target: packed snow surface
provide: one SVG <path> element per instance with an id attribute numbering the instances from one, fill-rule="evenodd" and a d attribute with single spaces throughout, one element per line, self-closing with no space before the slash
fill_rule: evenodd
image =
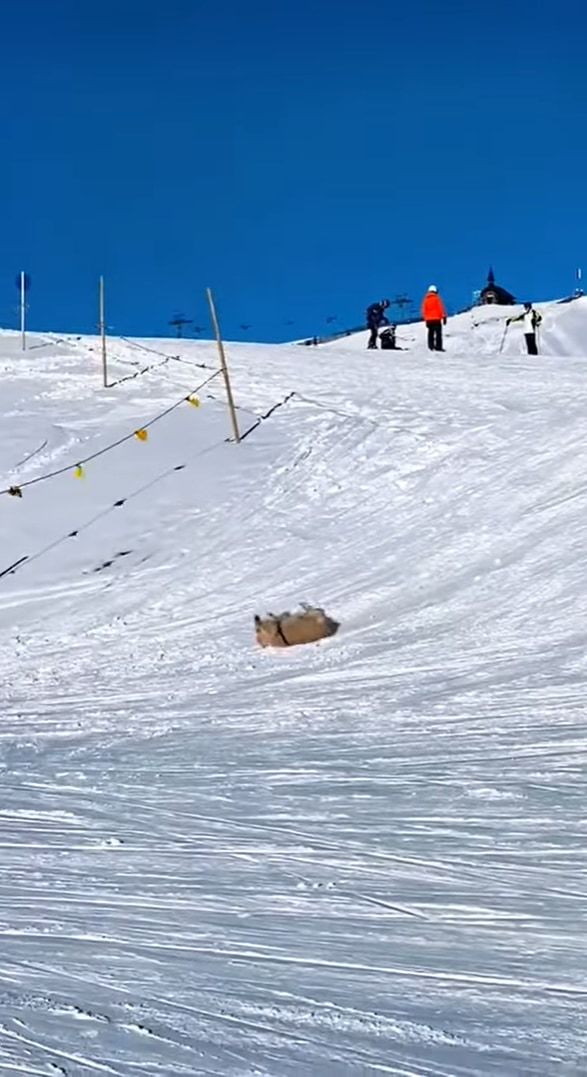
<path id="1" fill-rule="evenodd" d="M 23 354 L 17 334 L 0 334 L 0 483 L 24 496 L 0 495 L 0 843 L 0 1074 L 39 1077 L 284 1077 L 395 1074 L 405 1077 L 564 1077 L 587 1074 L 587 805 L 585 708 L 587 659 L 587 300 L 543 307 L 542 356 L 524 356 L 522 332 L 513 325 L 503 343 L 506 311 L 490 307 L 449 321 L 444 355 L 425 351 L 423 325 L 399 329 L 400 352 L 368 353 L 365 334 L 322 347 L 230 345 L 228 351 L 242 430 L 284 400 L 240 445 L 232 444 L 220 377 L 199 389 L 200 409 L 183 400 L 218 368 L 215 346 L 201 342 L 110 340 L 110 388 L 103 390 L 97 340 L 36 334 Z M 302 601 L 322 604 L 342 625 L 337 637 L 308 648 L 264 652 L 254 645 L 253 614 L 289 609 Z M 78 478 L 75 465 L 119 441 L 87 464 Z"/>

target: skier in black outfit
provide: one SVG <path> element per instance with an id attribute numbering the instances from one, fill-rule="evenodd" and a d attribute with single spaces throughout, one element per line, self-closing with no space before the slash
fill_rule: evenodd
<path id="1" fill-rule="evenodd" d="M 385 299 L 379 302 L 371 304 L 368 308 L 366 314 L 367 326 L 370 330 L 370 336 L 367 346 L 370 350 L 377 348 L 378 332 L 379 328 L 384 325 L 388 325 L 389 321 L 384 312 L 390 307 L 390 299 Z"/>
<path id="2" fill-rule="evenodd" d="M 396 339 L 396 324 L 391 324 L 388 328 L 384 329 L 380 336 L 380 344 L 382 350 L 403 350 L 398 347 Z"/>

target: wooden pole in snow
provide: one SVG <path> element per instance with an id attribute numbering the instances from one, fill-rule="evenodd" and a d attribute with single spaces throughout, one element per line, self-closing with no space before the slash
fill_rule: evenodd
<path id="1" fill-rule="evenodd" d="M 226 357 L 213 295 L 211 289 L 207 287 L 207 295 L 212 322 L 216 338 L 218 349 L 221 369 L 223 374 L 233 431 L 234 439 L 237 444 L 240 442 L 240 436 L 234 400 L 232 392 Z"/>
<path id="2" fill-rule="evenodd" d="M 101 338 L 102 363 L 103 375 L 103 384 L 105 388 L 108 387 L 107 362 L 106 328 L 105 315 L 105 300 L 104 277 L 100 275 L 99 282 L 99 326 Z"/>
<path id="3" fill-rule="evenodd" d="M 24 271 L 21 271 L 20 276 L 20 319 L 21 335 L 22 351 L 26 350 L 26 275 Z"/>

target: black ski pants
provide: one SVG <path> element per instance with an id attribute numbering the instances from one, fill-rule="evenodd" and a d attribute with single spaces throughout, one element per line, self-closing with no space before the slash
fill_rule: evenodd
<path id="1" fill-rule="evenodd" d="M 428 348 L 432 351 L 443 351 L 443 344 L 442 323 L 439 319 L 434 321 L 427 321 L 426 324 L 428 331 Z"/>
<path id="2" fill-rule="evenodd" d="M 537 340 L 536 333 L 526 333 L 525 338 L 527 347 L 527 351 L 529 355 L 538 355 Z"/>
<path id="3" fill-rule="evenodd" d="M 370 335 L 367 347 L 371 349 L 372 348 L 377 348 L 378 332 L 379 326 L 374 324 L 370 323 L 368 327 L 370 330 Z"/>

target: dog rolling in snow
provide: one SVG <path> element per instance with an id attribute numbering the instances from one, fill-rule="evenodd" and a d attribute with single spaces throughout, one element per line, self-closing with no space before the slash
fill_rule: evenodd
<path id="1" fill-rule="evenodd" d="M 278 616 L 270 614 L 263 618 L 255 616 L 255 630 L 257 643 L 262 647 L 286 647 L 312 643 L 333 636 L 339 628 L 339 623 L 328 616 L 323 609 L 314 607 L 304 607 L 301 611 L 292 613 L 286 612 Z"/>

